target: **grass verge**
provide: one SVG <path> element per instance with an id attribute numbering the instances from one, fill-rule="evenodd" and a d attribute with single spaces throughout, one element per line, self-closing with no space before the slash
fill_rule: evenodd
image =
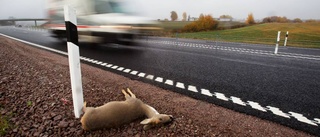
<path id="1" fill-rule="evenodd" d="M 215 31 L 202 32 L 192 33 L 181 33 L 177 36 L 180 38 L 185 38 L 198 39 L 218 41 L 239 42 L 248 43 L 271 44 L 276 44 L 277 32 L 281 31 L 280 45 L 284 45 L 285 33 L 289 30 L 289 35 L 288 39 L 287 46 L 303 47 L 310 48 L 320 48 L 320 25 L 319 21 L 314 23 L 271 23 L 261 24 L 245 27 L 234 29 L 223 30 Z M 171 36 L 174 37 L 176 36 Z"/>

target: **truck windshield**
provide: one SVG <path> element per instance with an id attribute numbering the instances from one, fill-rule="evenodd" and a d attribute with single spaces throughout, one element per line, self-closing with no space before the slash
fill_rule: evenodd
<path id="1" fill-rule="evenodd" d="M 106 0 L 95 0 L 95 10 L 97 14 L 110 13 L 125 13 L 124 8 L 125 7 L 123 7 L 121 2 L 110 1 Z"/>

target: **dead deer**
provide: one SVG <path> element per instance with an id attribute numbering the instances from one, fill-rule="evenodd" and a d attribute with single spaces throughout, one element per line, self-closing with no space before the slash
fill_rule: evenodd
<path id="1" fill-rule="evenodd" d="M 99 107 L 94 108 L 92 107 L 87 107 L 85 102 L 83 109 L 84 114 L 81 119 L 82 127 L 85 130 L 95 130 L 107 128 L 115 128 L 125 124 L 127 124 L 139 118 L 146 116 L 147 118 L 140 122 L 140 124 L 143 124 L 145 130 L 149 129 L 155 126 L 170 122 L 174 119 L 172 115 L 160 114 L 152 107 L 146 104 L 139 99 L 131 92 L 129 88 L 127 88 L 127 93 L 124 89 L 122 92 L 125 96 L 126 101 L 115 101 L 109 102 Z"/>

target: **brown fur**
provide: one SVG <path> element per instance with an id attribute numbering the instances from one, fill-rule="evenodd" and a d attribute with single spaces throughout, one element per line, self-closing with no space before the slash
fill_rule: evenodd
<path id="1" fill-rule="evenodd" d="M 115 101 L 109 102 L 102 106 L 94 108 L 92 107 L 86 107 L 86 102 L 83 108 L 84 114 L 81 119 L 82 127 L 85 130 L 94 130 L 106 128 L 111 128 L 118 127 L 124 124 L 128 124 L 134 120 L 145 116 L 149 118 L 142 121 L 141 124 L 145 124 L 144 129 L 148 129 L 154 126 L 172 121 L 172 115 L 158 114 L 155 109 L 144 103 L 139 99 L 137 99 L 135 95 L 127 88 L 128 95 L 124 89 L 122 92 L 125 96 L 126 100 L 124 101 Z"/>

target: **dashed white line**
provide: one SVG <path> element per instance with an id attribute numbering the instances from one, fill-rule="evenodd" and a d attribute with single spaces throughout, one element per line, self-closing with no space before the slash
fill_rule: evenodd
<path id="1" fill-rule="evenodd" d="M 143 77 L 147 74 L 141 72 L 141 73 L 138 74 L 139 77 Z"/>
<path id="2" fill-rule="evenodd" d="M 113 66 L 113 64 L 108 64 L 109 65 L 105 66 L 109 68 Z"/>
<path id="3" fill-rule="evenodd" d="M 152 75 L 147 75 L 146 78 L 152 80 L 153 80 L 154 76 Z"/>
<path id="4" fill-rule="evenodd" d="M 315 122 L 319 124 L 320 124 L 320 119 L 318 118 L 314 118 Z"/>
<path id="5" fill-rule="evenodd" d="M 184 83 L 178 82 L 176 83 L 176 87 L 183 89 L 185 89 Z"/>
<path id="6" fill-rule="evenodd" d="M 236 104 L 244 106 L 246 106 L 246 105 L 241 99 L 237 97 L 232 96 L 230 97 L 232 101 Z"/>
<path id="7" fill-rule="evenodd" d="M 165 81 L 165 84 L 173 86 L 171 85 L 173 85 L 173 81 L 168 79 Z"/>
<path id="8" fill-rule="evenodd" d="M 154 80 L 161 83 L 163 82 L 163 78 L 162 77 L 158 77 Z"/>
<path id="9" fill-rule="evenodd" d="M 100 65 L 105 66 L 107 65 L 107 63 L 103 63 Z"/>
<path id="10" fill-rule="evenodd" d="M 243 102 L 240 98 L 232 96 L 231 95 L 230 99 L 233 103 L 238 104 L 244 106 L 246 106 L 246 104 L 250 105 L 252 108 L 260 111 L 267 112 L 267 110 L 270 110 L 275 115 L 287 118 L 293 117 L 299 121 L 308 124 L 315 126 L 319 126 L 317 125 L 320 124 L 320 119 L 318 118 L 314 118 L 314 120 L 310 120 L 301 114 L 294 112 L 288 112 L 289 114 L 282 112 L 279 108 L 268 106 L 266 108 L 262 107 L 259 103 L 251 101 L 247 101 L 248 103 Z M 137 75 L 137 73 L 139 77 L 145 77 L 146 73 L 135 71 L 131 71 L 131 69 L 126 68 L 111 64 L 106 63 L 92 59 L 84 57 L 80 57 L 80 59 L 89 62 L 104 66 L 108 68 L 117 69 L 117 70 L 125 73 L 129 73 L 133 75 Z M 65 52 L 53 49 L 29 42 L 25 41 L 5 35 L 1 34 L 0 35 L 22 42 L 36 47 L 51 51 L 64 55 L 69 55 Z M 225 101 L 229 101 L 229 97 L 228 99 L 223 93 L 214 92 L 214 94 L 212 94 L 209 90 L 205 89 L 201 89 L 201 94 L 209 97 L 216 96 L 216 98 Z M 197 87 L 192 85 L 188 85 L 188 90 L 194 92 L 198 92 Z M 178 82 L 177 81 L 176 86 L 177 87 L 182 89 L 186 89 L 184 83 Z M 173 86 L 173 80 L 165 79 L 167 80 L 163 83 L 167 85 Z M 158 77 L 153 81 L 162 82 L 163 82 L 163 78 L 162 77 Z M 145 78 L 153 80 L 154 76 L 153 75 L 149 75 Z M 273 55 L 275 54 L 259 52 L 261 53 L 258 54 L 268 54 Z M 320 58 L 311 58 L 312 59 L 316 59 L 320 60 Z M 229 49 L 222 49 L 220 50 L 231 50 Z M 215 49 L 220 49 L 220 48 L 213 47 Z M 309 59 L 311 59 L 307 57 L 306 57 L 303 57 Z M 244 52 L 249 52 L 247 51 L 241 51 Z M 169 43 L 167 44 L 173 44 L 171 43 L 167 42 Z M 285 55 L 283 56 L 287 56 L 289 55 Z"/>
<path id="11" fill-rule="evenodd" d="M 248 104 L 253 108 L 260 111 L 267 112 L 266 109 L 263 108 L 259 103 L 251 101 L 248 101 Z"/>
<path id="12" fill-rule="evenodd" d="M 117 70 L 121 71 L 125 69 L 123 67 L 119 67 Z"/>
<path id="13" fill-rule="evenodd" d="M 132 70 L 130 69 L 126 69 L 122 72 L 128 73 Z"/>
<path id="14" fill-rule="evenodd" d="M 224 94 L 218 92 L 214 92 L 216 97 L 219 99 L 226 101 L 230 101 L 229 100 Z"/>
<path id="15" fill-rule="evenodd" d="M 115 69 L 119 67 L 115 65 L 116 66 L 114 66 L 110 68 Z"/>
<path id="16" fill-rule="evenodd" d="M 139 72 L 137 71 L 133 71 L 129 74 L 135 75 Z"/>
<path id="17" fill-rule="evenodd" d="M 293 112 L 289 112 L 291 115 L 299 121 L 312 125 L 317 126 L 319 126 L 313 122 L 305 117 L 301 114 Z"/>
<path id="18" fill-rule="evenodd" d="M 278 108 L 269 106 L 266 107 L 270 110 L 270 111 L 276 115 L 281 116 L 286 118 L 290 118 L 288 115 L 283 112 Z"/>
<path id="19" fill-rule="evenodd" d="M 189 85 L 188 88 L 189 91 L 198 92 L 198 91 L 195 86 Z"/>
<path id="20" fill-rule="evenodd" d="M 210 91 L 206 89 L 201 89 L 201 94 L 212 97 L 213 95 L 214 94 L 210 93 Z"/>

